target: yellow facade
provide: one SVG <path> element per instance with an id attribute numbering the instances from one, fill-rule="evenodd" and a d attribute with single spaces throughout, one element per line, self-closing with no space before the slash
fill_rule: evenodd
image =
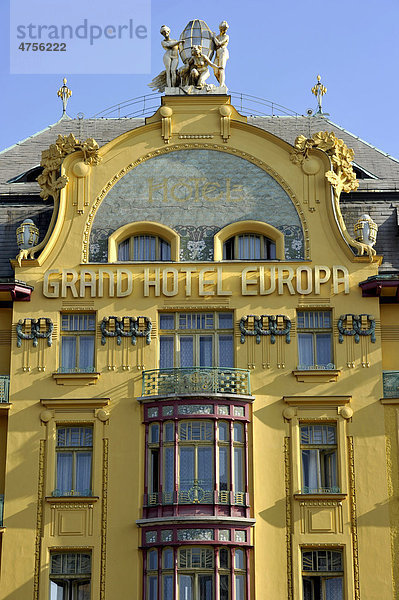
<path id="1" fill-rule="evenodd" d="M 248 443 L 248 516 L 210 517 L 200 511 L 172 524 L 188 524 L 250 527 L 246 599 L 303 599 L 303 551 L 338 551 L 342 557 L 343 599 L 393 599 L 398 590 L 397 571 L 398 474 L 397 407 L 383 404 L 382 371 L 397 369 L 395 336 L 385 335 L 395 323 L 395 305 L 380 305 L 378 298 L 363 297 L 359 283 L 378 273 L 379 257 L 355 256 L 340 231 L 334 209 L 332 187 L 324 175 L 331 169 L 330 158 L 320 149 L 311 149 L 303 165 L 292 160 L 293 147 L 275 136 L 247 124 L 224 96 L 165 97 L 159 110 L 140 127 L 122 135 L 99 149 L 97 163 L 88 164 L 82 151 L 71 152 L 63 161 L 61 171 L 69 180 L 60 193 L 58 215 L 49 239 L 37 258 L 14 262 L 16 278 L 34 288 L 30 302 L 14 302 L 13 309 L 2 315 L 1 329 L 12 329 L 11 344 L 3 347 L 2 372 L 10 374 L 10 407 L 0 406 L 0 491 L 5 493 L 4 527 L 1 531 L 1 598 L 11 600 L 48 600 L 51 552 L 91 552 L 91 599 L 143 598 L 143 528 L 155 523 L 155 517 L 142 518 L 146 461 L 144 409 L 152 397 L 142 393 L 143 372 L 159 368 L 161 314 L 225 312 L 233 314 L 234 368 L 249 371 L 252 392 L 243 398 L 249 406 Z M 291 200 L 304 234 L 304 257 L 296 260 L 284 257 L 284 236 L 275 226 L 262 220 L 237 218 L 215 235 L 214 260 L 179 261 L 179 237 L 171 226 L 136 213 L 110 236 L 108 262 L 90 262 L 90 233 L 98 211 L 107 194 L 140 165 L 161 156 L 178 159 L 180 151 L 205 150 L 247 161 L 271 176 Z M 93 427 L 92 496 L 52 495 L 56 486 L 57 427 Z M 301 425 L 332 425 L 336 430 L 337 490 L 303 492 Z M 95 371 L 61 372 L 62 314 L 95 314 Z M 328 369 L 298 368 L 298 312 L 327 312 L 331 315 L 332 363 Z M 171 245 L 171 261 L 118 262 L 118 243 L 145 230 L 146 234 L 164 237 Z M 223 260 L 223 243 L 244 231 L 275 240 L 277 260 Z M 153 324 L 149 339 L 109 338 L 102 345 L 100 325 L 104 317 L 145 316 Z M 250 321 L 242 343 L 239 324 L 243 316 L 268 314 L 285 316 L 291 320 L 290 344 L 284 336 L 262 335 L 258 344 Z M 22 339 L 18 348 L 16 330 L 19 319 L 48 318 L 54 325 L 51 347 L 43 336 L 34 347 L 32 340 Z M 351 333 L 340 340 L 337 323 L 341 315 L 371 315 L 375 321 L 375 342 L 370 334 L 361 334 L 358 344 Z M 181 403 L 223 402 L 223 393 L 197 393 L 188 398 L 177 392 L 171 395 Z M 220 190 L 227 184 L 218 179 L 218 187 L 208 190 L 209 211 L 217 215 Z M 182 211 L 195 209 L 196 196 L 180 202 Z M 172 396 L 157 394 L 160 407 Z M 170 522 L 161 516 L 156 523 L 160 527 Z M 363 333 L 371 325 L 367 319 L 361 323 Z M 221 598 L 215 586 L 211 598 Z M 277 321 L 281 331 L 287 322 Z M 226 398 L 234 403 L 234 392 Z"/>

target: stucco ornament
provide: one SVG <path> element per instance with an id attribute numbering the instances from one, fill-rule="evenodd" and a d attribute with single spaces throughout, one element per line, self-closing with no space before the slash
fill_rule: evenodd
<path id="1" fill-rule="evenodd" d="M 21 347 L 22 343 L 22 340 L 33 340 L 33 346 L 37 348 L 39 339 L 47 339 L 47 344 L 50 348 L 52 344 L 52 336 L 54 328 L 53 322 L 50 318 L 43 317 L 36 319 L 20 319 L 16 325 L 17 341 L 17 347 Z M 25 324 L 30 320 L 31 333 L 24 333 Z M 46 329 L 45 331 L 41 331 L 41 322 L 45 323 Z"/>
<path id="2" fill-rule="evenodd" d="M 334 202 L 336 217 L 343 236 L 347 243 L 358 251 L 359 256 L 366 254 L 371 258 L 377 253 L 370 244 L 364 243 L 356 240 L 352 238 L 347 230 L 340 208 L 340 196 L 343 191 L 347 193 L 357 190 L 359 184 L 352 166 L 352 162 L 354 158 L 354 151 L 348 148 L 342 139 L 337 138 L 333 132 L 319 132 L 314 134 L 310 139 L 302 135 L 298 136 L 295 141 L 294 150 L 291 154 L 291 160 L 296 164 L 302 165 L 303 161 L 308 159 L 309 151 L 314 148 L 324 151 L 330 158 L 332 166 L 332 170 L 326 171 L 325 176 L 332 186 L 334 194 Z"/>
<path id="3" fill-rule="evenodd" d="M 170 39 L 170 28 L 164 24 L 159 31 L 163 37 L 161 44 L 165 51 L 164 58 L 165 69 L 148 84 L 153 90 L 170 94 L 219 93 L 228 93 L 225 84 L 225 69 L 229 54 L 227 47 L 229 40 L 227 33 L 228 25 L 227 21 L 222 21 L 219 26 L 219 35 L 211 31 L 207 24 L 203 20 L 195 19 L 188 23 L 181 34 L 179 40 Z M 210 75 L 209 66 L 213 68 L 218 85 L 206 83 Z M 179 55 L 184 65 L 178 68 Z M 215 61 L 211 61 L 215 53 Z"/>
<path id="4" fill-rule="evenodd" d="M 66 156 L 76 151 L 81 151 L 83 154 L 83 163 L 89 166 L 98 165 L 101 161 L 99 154 L 99 147 L 97 143 L 93 138 L 89 138 L 82 142 L 71 133 L 67 136 L 59 135 L 55 144 L 51 144 L 49 148 L 43 151 L 40 164 L 43 168 L 42 173 L 36 178 L 41 188 L 40 197 L 46 200 L 51 196 L 54 200 L 54 209 L 50 224 L 46 235 L 41 243 L 30 248 L 25 249 L 21 249 L 16 258 L 20 266 L 23 259 L 33 258 L 36 253 L 44 247 L 50 236 L 57 216 L 60 190 L 64 188 L 68 182 L 68 177 L 65 175 L 60 175 L 60 168 Z"/>
<path id="5" fill-rule="evenodd" d="M 353 336 L 355 343 L 359 343 L 360 339 L 360 336 L 370 336 L 371 342 L 376 343 L 375 329 L 376 325 L 375 318 L 369 314 L 362 314 L 358 315 L 352 314 L 344 314 L 338 319 L 337 326 L 339 333 L 339 343 L 343 343 L 344 339 L 343 336 Z M 362 317 L 365 317 L 370 327 L 362 328 Z M 352 321 L 352 328 L 345 327 L 348 321 L 348 317 L 350 317 Z"/>
<path id="6" fill-rule="evenodd" d="M 239 325 L 241 335 L 240 336 L 240 341 L 243 345 L 246 336 L 256 336 L 256 343 L 259 344 L 261 340 L 261 336 L 270 336 L 270 342 L 274 345 L 276 336 L 285 336 L 287 345 L 290 341 L 291 321 L 287 315 L 246 315 L 241 318 Z M 253 319 L 253 329 L 247 329 L 246 324 L 251 316 Z M 279 328 L 278 319 L 280 318 L 284 324 L 284 328 Z M 264 329 L 264 321 L 268 320 L 268 327 Z"/>
<path id="7" fill-rule="evenodd" d="M 103 317 L 100 327 L 102 336 L 101 339 L 101 344 L 105 346 L 107 337 L 116 337 L 117 345 L 121 345 L 122 339 L 124 337 L 130 337 L 132 345 L 136 345 L 136 341 L 137 337 L 146 337 L 146 344 L 150 344 L 151 342 L 152 320 L 148 317 L 143 316 L 135 317 L 126 316 L 122 317 L 110 316 L 108 317 Z M 145 330 L 140 329 L 140 320 L 145 323 Z M 114 325 L 112 331 L 109 327 L 110 321 L 113 321 Z M 128 329 L 125 329 L 126 322 L 128 322 Z"/>

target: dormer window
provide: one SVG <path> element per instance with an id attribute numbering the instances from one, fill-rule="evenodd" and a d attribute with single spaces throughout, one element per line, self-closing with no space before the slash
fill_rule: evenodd
<path id="1" fill-rule="evenodd" d="M 276 259 L 276 244 L 268 238 L 262 235 L 254 233 L 246 233 L 230 237 L 223 245 L 223 260 L 271 260 Z"/>
<path id="2" fill-rule="evenodd" d="M 151 235 L 138 235 L 127 238 L 118 245 L 118 261 L 167 261 L 171 260 L 171 244 L 159 236 Z"/>

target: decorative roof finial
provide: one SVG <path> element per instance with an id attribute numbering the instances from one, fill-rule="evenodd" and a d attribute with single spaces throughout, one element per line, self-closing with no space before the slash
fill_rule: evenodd
<path id="1" fill-rule="evenodd" d="M 316 114 L 326 114 L 328 113 L 323 113 L 322 108 L 322 99 L 323 95 L 327 92 L 327 88 L 321 83 L 321 76 L 317 74 L 317 83 L 316 85 L 312 87 L 311 92 L 316 96 L 318 104 L 318 109 Z"/>
<path id="2" fill-rule="evenodd" d="M 61 98 L 63 107 L 63 112 L 62 116 L 63 118 L 66 114 L 66 110 L 68 101 L 72 94 L 72 91 L 67 87 L 66 82 L 67 84 L 67 80 L 65 77 L 63 80 L 63 86 L 58 90 L 57 95 Z"/>

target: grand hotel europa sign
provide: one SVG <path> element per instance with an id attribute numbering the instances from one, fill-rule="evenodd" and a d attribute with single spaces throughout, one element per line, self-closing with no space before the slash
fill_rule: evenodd
<path id="1" fill-rule="evenodd" d="M 320 295 L 324 286 L 330 285 L 334 294 L 349 294 L 349 271 L 345 266 L 339 265 L 330 266 L 316 265 L 312 267 L 304 265 L 295 268 L 284 265 L 273 266 L 257 265 L 247 266 L 238 272 L 227 271 L 223 266 L 182 266 L 130 268 L 125 266 L 116 268 L 102 267 L 78 269 L 51 269 L 44 273 L 43 295 L 48 298 L 85 297 L 88 289 L 90 297 L 125 297 L 131 295 L 149 297 L 172 297 L 183 293 L 186 297 L 197 296 L 229 296 L 238 291 L 242 296 L 297 294 L 305 295 L 310 294 Z"/>

